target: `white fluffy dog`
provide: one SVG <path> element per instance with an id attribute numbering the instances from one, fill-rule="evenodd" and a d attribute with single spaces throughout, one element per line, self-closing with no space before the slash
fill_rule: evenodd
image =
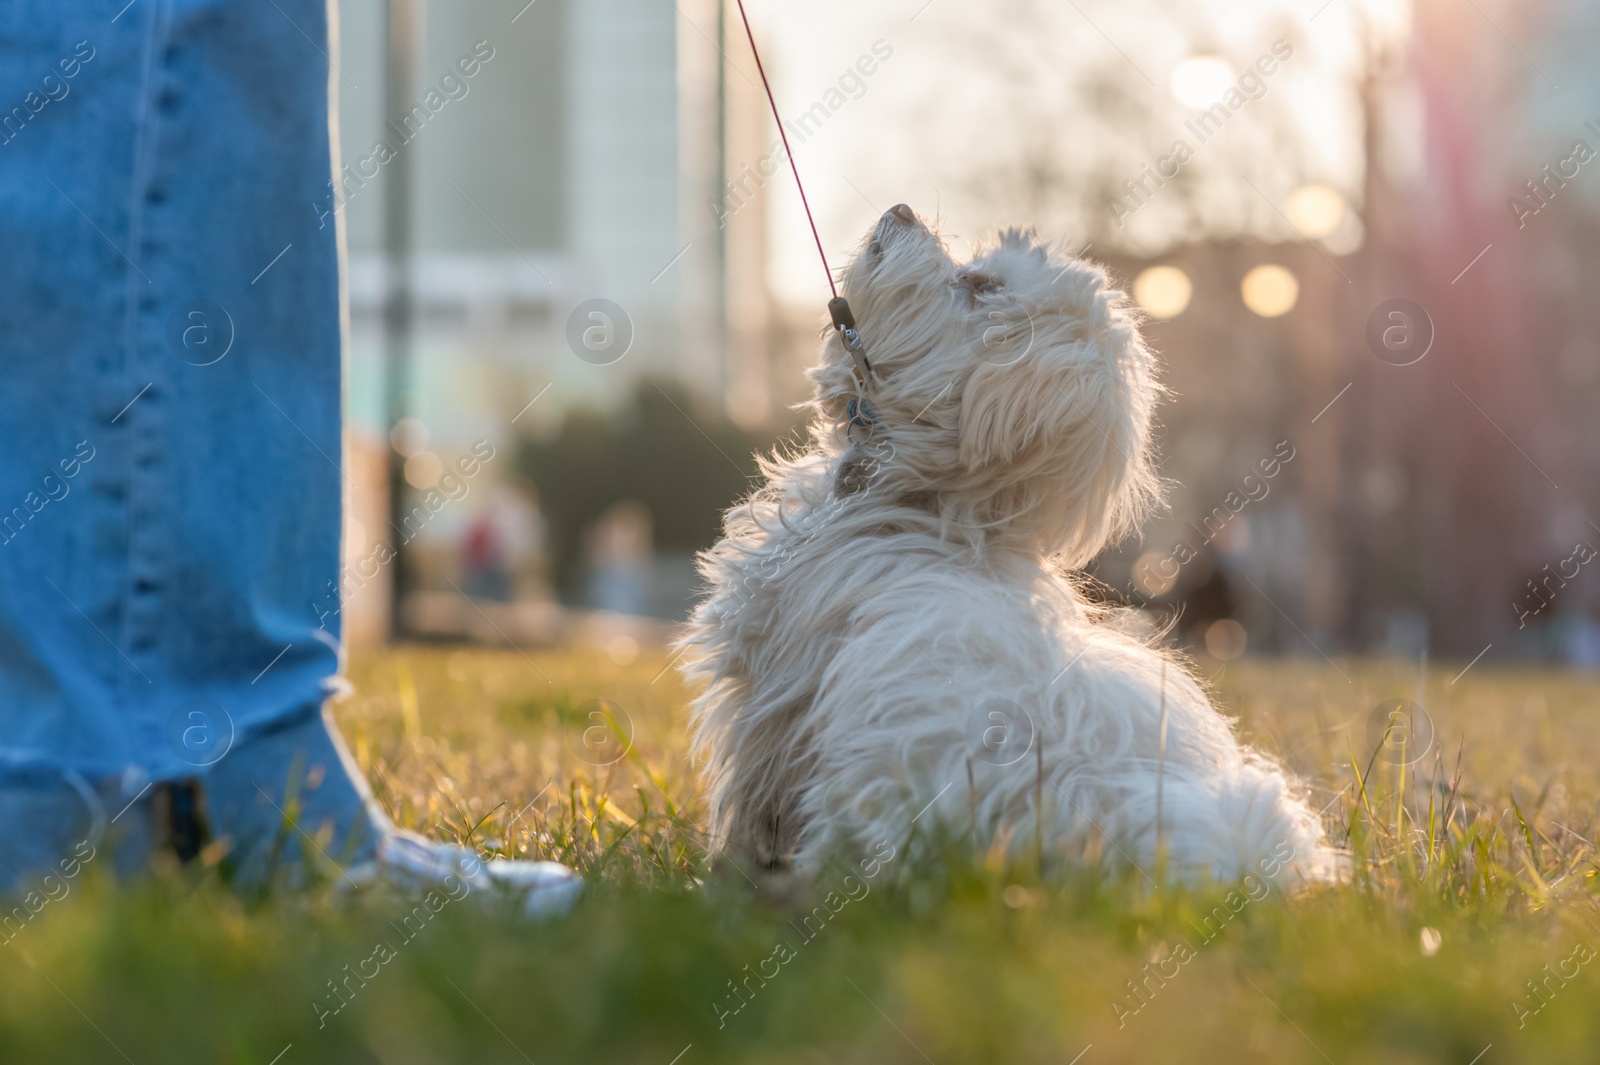
<path id="1" fill-rule="evenodd" d="M 902 204 L 884 215 L 843 276 L 871 368 L 864 376 L 837 332 L 827 342 L 814 381 L 809 447 L 763 463 L 769 482 L 725 516 L 725 537 L 699 560 L 710 589 L 681 642 L 687 675 L 706 684 L 694 708 L 695 746 L 705 765 L 713 843 L 768 864 L 813 871 L 831 854 L 936 837 L 1020 852 L 1042 841 L 1046 855 L 1072 860 L 1097 854 L 1151 869 L 1161 857 L 1177 875 L 1230 879 L 1270 864 L 1299 880 L 1329 879 L 1337 859 L 1322 841 L 1319 821 L 1278 766 L 1245 748 L 1181 664 L 1115 626 L 1113 612 L 1088 604 L 1068 577 L 1111 541 L 1134 529 L 1160 495 L 1148 448 L 1153 408 L 1162 392 L 1132 311 L 1097 266 L 1054 256 L 1030 234 L 1006 231 L 996 247 L 963 264 L 952 260 L 939 237 Z"/>

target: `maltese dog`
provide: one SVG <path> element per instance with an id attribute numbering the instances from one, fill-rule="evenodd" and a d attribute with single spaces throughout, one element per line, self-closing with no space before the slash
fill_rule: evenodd
<path id="1" fill-rule="evenodd" d="M 815 368 L 808 447 L 762 461 L 767 483 L 726 514 L 723 538 L 698 561 L 709 588 L 679 645 L 688 677 L 705 685 L 692 710 L 695 748 L 704 765 L 713 847 L 814 873 L 829 856 L 932 840 L 1075 861 L 1100 857 L 1190 878 L 1226 879 L 1284 868 L 1296 882 L 1331 880 L 1339 863 L 1298 786 L 1268 757 L 1244 748 L 1188 669 L 1079 593 L 1072 576 L 1109 544 L 1134 530 L 1160 497 L 1150 448 L 1152 413 L 1162 391 L 1133 310 L 1096 265 L 1056 255 L 1030 232 L 1005 231 L 994 248 L 956 263 L 938 235 L 901 204 L 882 216 L 841 278 L 860 329 L 832 333 Z"/>

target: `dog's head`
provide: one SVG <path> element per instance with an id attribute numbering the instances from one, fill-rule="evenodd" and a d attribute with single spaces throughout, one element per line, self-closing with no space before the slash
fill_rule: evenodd
<path id="1" fill-rule="evenodd" d="M 1135 313 L 1098 267 L 1054 254 L 1031 233 L 1010 230 L 968 262 L 954 262 L 940 238 L 904 204 L 885 212 L 844 272 L 843 285 L 874 372 L 864 392 L 872 415 L 871 435 L 893 451 L 880 480 L 882 490 L 936 501 L 944 517 L 994 528 L 999 535 L 1022 536 L 1072 566 L 1082 566 L 1112 539 L 1133 530 L 1159 496 L 1149 442 L 1153 408 L 1160 394 L 1152 356 L 1139 338 Z M 826 343 L 821 364 L 813 371 L 820 436 L 843 454 L 857 386 L 853 358 L 836 332 Z"/>

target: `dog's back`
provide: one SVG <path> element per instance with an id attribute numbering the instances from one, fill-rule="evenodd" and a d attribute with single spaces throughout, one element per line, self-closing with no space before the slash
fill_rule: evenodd
<path id="1" fill-rule="evenodd" d="M 811 446 L 802 454 L 767 461 L 768 485 L 727 514 L 724 539 L 700 559 L 709 590 L 682 642 L 686 672 L 707 686 L 695 705 L 695 744 L 704 761 L 714 843 L 767 862 L 814 866 L 834 851 L 903 843 L 914 831 L 968 840 L 979 848 L 1038 838 L 1064 858 L 1091 854 L 1100 839 L 1140 865 L 1161 853 L 1177 869 L 1230 877 L 1272 859 L 1306 877 L 1325 877 L 1333 865 L 1315 820 L 1278 767 L 1243 749 L 1192 677 L 1157 650 L 1105 626 L 1064 577 L 1137 522 L 1156 496 L 1148 433 L 1159 385 L 1130 313 L 1096 267 L 1057 260 L 1020 233 L 967 264 L 952 263 L 938 239 L 901 207 L 882 219 L 844 279 L 876 372 L 863 382 L 836 337 L 817 368 Z"/>

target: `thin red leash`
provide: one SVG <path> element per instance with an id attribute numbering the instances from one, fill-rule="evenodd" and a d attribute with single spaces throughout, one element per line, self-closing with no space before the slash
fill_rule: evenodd
<path id="1" fill-rule="evenodd" d="M 742 0 L 736 0 L 741 17 L 773 116 L 778 128 L 796 183 L 797 187 L 822 263 L 827 274 L 831 292 L 836 299 L 838 294 L 833 275 L 828 265 L 824 249 L 800 177 L 793 153 L 788 142 L 784 126 L 776 105 L 774 96 L 767 78 Z"/>

